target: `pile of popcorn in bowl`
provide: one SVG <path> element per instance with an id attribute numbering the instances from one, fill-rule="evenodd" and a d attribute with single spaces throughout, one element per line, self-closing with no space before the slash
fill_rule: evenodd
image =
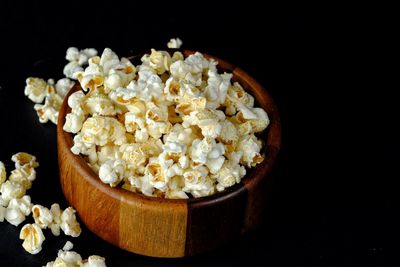
<path id="1" fill-rule="evenodd" d="M 261 152 L 263 142 L 257 136 L 269 126 L 268 114 L 261 108 L 255 106 L 254 97 L 247 93 L 238 82 L 232 82 L 232 73 L 218 73 L 218 62 L 211 58 L 207 59 L 199 51 L 186 57 L 178 50 L 172 54 L 165 51 L 152 50 L 141 58 L 141 65 L 134 66 L 128 58 L 120 58 L 111 50 L 106 47 L 101 56 L 94 56 L 88 59 L 88 65 L 85 69 L 78 67 L 75 71 L 67 70 L 71 78 L 78 80 L 82 89 L 72 93 L 67 100 L 71 111 L 67 114 L 63 130 L 74 134 L 72 152 L 77 155 L 82 155 L 101 181 L 113 187 L 119 186 L 127 190 L 150 196 L 175 199 L 196 198 L 211 195 L 237 183 L 246 175 L 246 168 L 254 167 L 265 159 Z"/>
<path id="2" fill-rule="evenodd" d="M 261 107 L 255 107 L 255 99 L 232 79 L 232 73 L 218 72 L 218 62 L 197 52 L 186 57 L 176 49 L 173 53 L 153 49 L 142 57 L 140 65 L 135 65 L 127 58 L 120 58 L 110 49 L 106 48 L 99 57 L 97 50 L 91 48 L 80 50 L 71 46 L 65 55 L 69 63 L 63 68 L 65 77 L 57 81 L 31 77 L 26 80 L 25 95 L 35 103 L 34 108 L 41 123 L 51 122 L 57 125 L 59 111 L 66 96 L 70 110 L 65 119 L 63 130 L 73 135 L 72 153 L 81 156 L 104 183 L 148 196 L 173 199 L 197 198 L 212 195 L 240 182 L 248 170 L 264 161 L 262 134 L 270 122 L 267 114 Z M 35 223 L 25 223 L 20 232 L 24 250 L 32 254 L 40 253 L 45 237 L 42 230 L 49 229 L 57 237 L 61 232 L 72 237 L 79 237 L 81 230 L 72 206 L 62 210 L 56 202 L 49 208 L 31 202 L 30 196 L 26 194 L 36 177 L 36 169 L 39 165 L 34 156 L 23 151 L 12 156 L 15 168 L 7 178 L 5 166 L 0 160 L 0 223 L 6 221 L 15 226 L 20 225 L 31 213 Z M 105 266 L 105 258 L 93 255 L 84 261 L 78 253 L 71 251 L 73 245 L 68 241 L 55 260 L 45 266 Z M 167 47 L 177 49 L 183 44 L 179 38 L 170 40 Z"/>

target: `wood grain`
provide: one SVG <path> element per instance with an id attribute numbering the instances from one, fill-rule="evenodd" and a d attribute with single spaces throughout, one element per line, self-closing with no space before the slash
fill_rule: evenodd
<path id="1" fill-rule="evenodd" d="M 228 242 L 237 238 L 242 230 L 246 204 L 247 192 L 241 184 L 228 189 L 221 195 L 217 194 L 200 200 L 195 199 L 188 202 L 188 223 L 187 230 L 186 255 L 195 255 L 204 252 L 213 250 Z"/>
<path id="2" fill-rule="evenodd" d="M 59 119 L 57 129 L 58 151 L 61 185 L 67 200 L 76 210 L 81 220 L 90 230 L 103 239 L 123 249 L 140 254 L 155 257 L 181 257 L 194 255 L 217 248 L 225 243 L 238 237 L 240 233 L 255 228 L 259 223 L 263 208 L 267 202 L 268 193 L 271 188 L 271 171 L 277 157 L 281 141 L 281 132 L 279 115 L 273 100 L 262 86 L 244 71 L 227 62 L 205 54 L 207 58 L 213 57 L 219 61 L 218 68 L 222 71 L 228 71 L 233 73 L 233 80 L 241 83 L 244 88 L 254 96 L 258 104 L 266 110 L 270 118 L 271 122 L 266 133 L 261 137 L 265 142 L 266 159 L 255 168 L 250 170 L 241 183 L 209 197 L 185 200 L 174 200 L 154 198 L 131 192 L 118 188 L 112 188 L 101 182 L 97 175 L 91 170 L 82 157 L 74 155 L 70 150 L 72 143 L 72 135 L 63 131 L 66 115 L 70 110 L 67 104 L 67 98 L 73 92 L 81 89 L 77 84 L 69 93 L 65 99 L 59 114 Z M 191 55 L 194 51 L 183 51 L 185 56 Z"/>

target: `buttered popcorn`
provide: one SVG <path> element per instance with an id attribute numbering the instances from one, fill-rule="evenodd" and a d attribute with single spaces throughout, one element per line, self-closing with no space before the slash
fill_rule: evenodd
<path id="1" fill-rule="evenodd" d="M 72 153 L 83 155 L 102 182 L 106 183 L 113 187 L 120 185 L 125 189 L 151 196 L 170 198 L 183 198 L 208 196 L 240 182 L 246 173 L 246 168 L 252 168 L 263 161 L 262 140 L 258 139 L 257 134 L 265 130 L 269 124 L 268 114 L 261 108 L 254 106 L 254 98 L 243 89 L 239 83 L 232 81 L 232 73 L 218 73 L 217 66 L 218 62 L 212 59 L 206 59 L 201 53 L 197 52 L 185 58 L 180 52 L 176 52 L 171 56 L 168 52 L 153 50 L 141 58 L 142 64 L 134 67 L 127 58 L 120 58 L 111 50 L 106 48 L 100 57 L 95 56 L 88 59 L 89 65 L 86 69 L 82 69 L 74 74 L 85 93 L 79 91 L 72 94 L 68 100 L 71 111 L 66 117 L 64 130 L 75 134 Z M 180 39 L 170 39 L 169 47 L 178 49 L 181 43 Z"/>

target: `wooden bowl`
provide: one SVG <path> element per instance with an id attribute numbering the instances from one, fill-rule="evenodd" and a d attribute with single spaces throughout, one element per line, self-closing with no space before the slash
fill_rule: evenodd
<path id="1" fill-rule="evenodd" d="M 71 93 L 80 89 L 80 85 L 75 85 L 64 100 L 60 111 L 57 129 L 58 153 L 61 185 L 66 198 L 71 205 L 76 209 L 82 222 L 94 233 L 103 239 L 123 249 L 139 254 L 156 257 L 174 258 L 193 255 L 212 250 L 237 237 L 242 233 L 255 227 L 260 221 L 261 213 L 268 196 L 271 178 L 270 174 L 280 148 L 281 136 L 280 118 L 276 107 L 271 97 L 261 85 L 244 71 L 216 57 L 204 55 L 218 60 L 220 71 L 228 71 L 233 73 L 233 80 L 238 82 L 255 97 L 257 104 L 267 111 L 271 122 L 264 136 L 266 157 L 263 162 L 250 170 L 240 183 L 214 195 L 197 199 L 177 200 L 155 198 L 132 192 L 119 188 L 112 188 L 108 185 L 101 182 L 98 176 L 92 170 L 81 156 L 74 155 L 70 150 L 73 143 L 73 135 L 62 130 L 66 114 L 70 112 L 67 102 L 67 98 Z M 193 51 L 184 51 L 185 56 L 192 55 Z"/>

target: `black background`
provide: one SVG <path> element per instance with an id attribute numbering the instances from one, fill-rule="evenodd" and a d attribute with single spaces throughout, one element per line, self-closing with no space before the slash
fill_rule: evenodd
<path id="1" fill-rule="evenodd" d="M 184 43 L 183 48 L 196 50 L 218 56 L 246 70 L 267 88 L 276 102 L 280 111 L 283 130 L 283 145 L 275 175 L 272 197 L 261 228 L 214 252 L 187 259 L 155 259 L 132 254 L 118 249 L 102 241 L 85 229 L 78 239 L 63 236 L 55 237 L 47 230 L 42 252 L 32 256 L 24 251 L 18 238 L 21 225 L 17 228 L 5 222 L 0 223 L 0 266 L 40 266 L 55 258 L 67 239 L 75 244 L 74 249 L 85 258 L 92 254 L 106 256 L 108 266 L 398 266 L 400 227 L 396 163 L 399 163 L 399 132 L 395 130 L 398 123 L 397 98 L 393 97 L 396 87 L 385 83 L 394 72 L 386 72 L 386 64 L 375 61 L 390 58 L 390 39 L 383 33 L 389 22 L 378 24 L 385 15 L 373 7 L 367 11 L 361 6 L 349 12 L 347 7 L 291 5 L 274 7 L 243 1 L 238 3 L 194 2 L 142 3 L 98 2 L 92 6 L 71 2 L 59 3 L 55 1 L 53 5 L 15 2 L 7 5 L 0 4 L 0 160 L 6 163 L 8 171 L 14 169 L 9 157 L 19 151 L 26 151 L 37 155 L 40 163 L 38 177 L 29 193 L 34 203 L 50 206 L 53 202 L 59 202 L 63 208 L 67 205 L 61 191 L 58 179 L 55 125 L 38 123 L 32 104 L 23 94 L 26 77 L 61 78 L 66 48 L 73 46 L 81 48 L 94 47 L 100 51 L 108 46 L 120 55 L 152 48 L 165 48 L 170 37 L 180 37 Z M 378 76 L 378 70 L 385 70 L 385 76 Z"/>

